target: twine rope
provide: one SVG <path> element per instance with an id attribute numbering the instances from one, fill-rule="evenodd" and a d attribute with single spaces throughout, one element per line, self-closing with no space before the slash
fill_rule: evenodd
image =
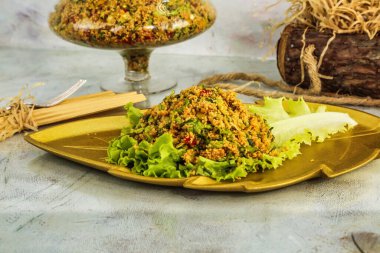
<path id="1" fill-rule="evenodd" d="M 313 95 L 318 95 L 321 93 L 322 89 L 322 83 L 320 78 L 319 77 L 317 62 L 317 61 L 314 56 L 315 47 L 314 45 L 310 45 L 305 49 L 305 53 L 302 60 L 304 64 L 305 64 L 308 71 L 309 76 L 311 80 L 311 84 L 309 89 L 308 90 L 309 93 Z"/>
<path id="2" fill-rule="evenodd" d="M 219 74 L 209 77 L 199 82 L 199 85 L 202 85 L 210 87 L 219 87 L 223 89 L 234 90 L 238 93 L 250 96 L 261 98 L 268 96 L 276 98 L 283 97 L 294 99 L 298 99 L 302 97 L 305 101 L 318 103 L 322 103 L 338 105 L 353 105 L 357 106 L 380 107 L 380 99 L 374 99 L 369 97 L 365 97 L 342 95 L 334 93 L 324 92 L 320 92 L 318 96 L 312 93 L 309 89 L 305 89 L 298 87 L 292 87 L 281 81 L 274 81 L 260 74 L 255 73 L 233 72 L 234 73 Z M 281 89 L 279 90 L 274 90 L 270 91 L 264 90 L 259 87 L 244 86 L 232 83 L 234 81 L 248 81 L 248 84 L 252 84 L 252 82 L 258 82 L 275 89 Z"/>

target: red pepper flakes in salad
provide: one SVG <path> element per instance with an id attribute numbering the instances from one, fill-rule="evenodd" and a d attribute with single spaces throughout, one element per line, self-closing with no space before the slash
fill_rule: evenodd
<path id="1" fill-rule="evenodd" d="M 325 112 L 326 107 L 320 106 L 313 112 L 303 100 L 293 101 L 293 100 L 265 98 L 263 106 L 245 105 L 236 97 L 236 93 L 218 88 L 206 88 L 199 85 L 183 90 L 180 94 L 172 94 L 164 99 L 160 104 L 143 112 L 133 107 L 131 103 L 126 106 L 127 114 L 130 124 L 123 129 L 119 137 L 110 142 L 108 150 L 108 162 L 130 168 L 134 173 L 146 176 L 168 178 L 181 178 L 197 175 L 206 176 L 219 180 L 235 180 L 245 177 L 250 173 L 278 168 L 287 159 L 291 159 L 300 154 L 300 147 L 302 143 L 309 144 L 313 141 L 322 141 L 334 133 L 345 131 L 358 124 L 346 114 L 335 112 Z"/>
<path id="2" fill-rule="evenodd" d="M 156 138 L 165 133 L 169 133 L 173 136 L 174 146 L 177 148 L 185 148 L 189 156 L 184 156 L 186 163 L 197 163 L 197 160 L 201 153 L 207 158 L 212 160 L 221 161 L 235 157 L 262 157 L 263 154 L 269 154 L 272 148 L 270 148 L 273 136 L 270 132 L 269 127 L 262 118 L 249 112 L 247 108 L 241 101 L 236 98 L 236 93 L 229 91 L 224 91 L 218 88 L 206 88 L 199 86 L 195 86 L 183 91 L 177 95 L 173 94 L 166 98 L 159 105 L 147 110 L 137 126 L 139 128 L 145 129 L 145 131 L 133 136 L 139 141 L 145 140 L 152 141 Z"/>

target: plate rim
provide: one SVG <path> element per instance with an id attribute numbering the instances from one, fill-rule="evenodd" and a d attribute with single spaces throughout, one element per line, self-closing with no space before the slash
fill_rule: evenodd
<path id="1" fill-rule="evenodd" d="M 174 179 L 166 178 L 157 178 L 134 174 L 128 169 L 122 166 L 102 162 L 71 154 L 67 152 L 59 150 L 49 145 L 34 138 L 34 135 L 40 134 L 43 131 L 57 127 L 61 127 L 70 124 L 98 120 L 103 120 L 115 117 L 119 118 L 121 117 L 126 118 L 122 114 L 115 116 L 105 116 L 78 120 L 57 124 L 35 132 L 29 133 L 24 136 L 25 141 L 40 149 L 57 156 L 83 165 L 95 169 L 105 172 L 113 176 L 135 182 L 165 186 L 180 187 L 196 190 L 209 191 L 235 192 L 234 191 L 251 193 L 258 192 L 262 192 L 279 189 L 300 183 L 317 177 L 334 178 L 355 170 L 367 164 L 380 157 L 380 148 L 375 148 L 369 158 L 353 167 L 335 173 L 333 169 L 322 163 L 314 168 L 310 169 L 308 174 L 284 180 L 279 183 L 265 187 L 262 184 L 258 189 L 253 181 L 237 181 L 226 184 L 220 183 L 215 184 L 216 180 L 203 176 L 194 176 L 187 178 Z M 349 111 L 351 110 L 361 114 L 365 114 L 378 120 L 380 125 L 380 117 L 354 108 L 332 105 L 325 105 L 333 108 L 341 108 Z M 198 180 L 203 180 L 205 177 L 215 182 L 213 185 L 204 185 L 194 184 Z M 326 104 L 311 103 L 307 104 L 324 105 Z"/>

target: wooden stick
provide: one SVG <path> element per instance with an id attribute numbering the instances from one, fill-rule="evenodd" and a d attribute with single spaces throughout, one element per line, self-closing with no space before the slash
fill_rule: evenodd
<path id="1" fill-rule="evenodd" d="M 60 105 L 68 103 L 72 103 L 73 102 L 82 100 L 87 99 L 100 97 L 115 96 L 115 93 L 111 91 L 106 91 L 102 92 L 96 93 L 84 95 L 78 97 L 74 97 L 66 99 L 62 102 L 61 101 Z"/>
<path id="2" fill-rule="evenodd" d="M 87 95 L 81 97 L 70 99 L 60 104 L 50 108 L 45 108 L 37 109 L 33 111 L 33 118 L 39 127 L 40 126 L 45 125 L 88 115 L 113 109 L 120 107 L 130 102 L 134 103 L 141 102 L 147 100 L 143 94 L 138 94 L 134 92 L 122 94 L 115 94 L 107 92 L 102 92 L 104 93 Z"/>

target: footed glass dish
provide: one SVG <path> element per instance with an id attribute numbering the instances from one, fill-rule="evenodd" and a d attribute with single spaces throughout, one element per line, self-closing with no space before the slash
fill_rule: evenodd
<path id="1" fill-rule="evenodd" d="M 61 0 L 56 6 L 54 12 L 50 14 L 49 22 L 50 28 L 60 37 L 70 42 L 84 46 L 102 49 L 113 49 L 119 52 L 125 62 L 125 80 L 122 84 L 118 83 L 102 86 L 103 89 L 118 92 L 137 90 L 144 93 L 156 93 L 170 89 L 176 85 L 176 81 L 171 81 L 166 78 L 159 79 L 149 74 L 149 61 L 152 51 L 157 47 L 173 44 L 187 40 L 203 32 L 212 26 L 216 18 L 216 13 L 214 8 L 208 0 L 81 0 Z"/>

